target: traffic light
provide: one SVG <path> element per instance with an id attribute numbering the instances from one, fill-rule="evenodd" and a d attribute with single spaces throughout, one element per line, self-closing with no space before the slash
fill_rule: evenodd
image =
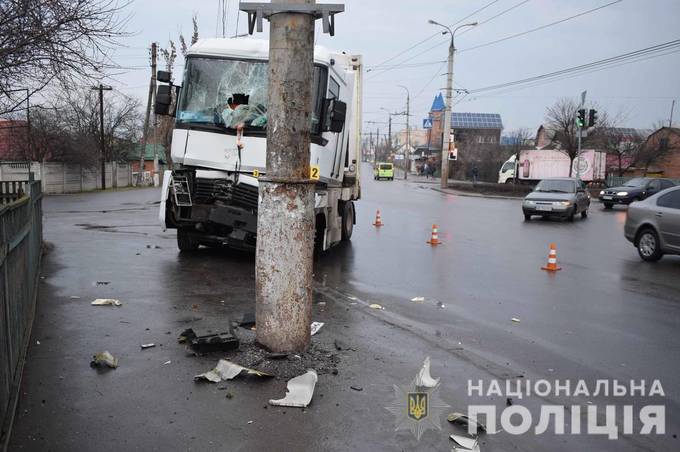
<path id="1" fill-rule="evenodd" d="M 594 127 L 596 123 L 597 119 L 597 111 L 593 109 L 589 109 L 589 114 L 588 127 Z"/>
<path id="2" fill-rule="evenodd" d="M 578 128 L 584 128 L 585 126 L 585 120 L 586 110 L 584 109 L 579 109 L 577 115 L 576 124 Z"/>

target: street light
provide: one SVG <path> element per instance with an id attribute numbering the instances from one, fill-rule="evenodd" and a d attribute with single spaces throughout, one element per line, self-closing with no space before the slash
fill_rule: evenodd
<path id="1" fill-rule="evenodd" d="M 407 87 L 402 85 L 396 85 L 405 90 L 407 94 L 406 111 L 406 127 L 407 131 L 406 148 L 404 155 L 404 180 L 407 180 L 407 176 L 409 167 L 411 162 L 410 159 L 410 130 L 409 126 L 410 106 L 410 93 Z"/>
<path id="2" fill-rule="evenodd" d="M 441 158 L 441 179 L 440 184 L 441 188 L 447 188 L 448 176 L 448 155 L 451 145 L 450 133 L 451 125 L 452 98 L 453 82 L 453 64 L 455 48 L 454 40 L 456 32 L 462 28 L 475 26 L 479 24 L 475 22 L 460 25 L 452 30 L 447 26 L 430 19 L 427 23 L 444 28 L 446 30 L 442 34 L 448 33 L 451 37 L 448 55 L 448 65 L 446 95 L 446 103 Z"/>

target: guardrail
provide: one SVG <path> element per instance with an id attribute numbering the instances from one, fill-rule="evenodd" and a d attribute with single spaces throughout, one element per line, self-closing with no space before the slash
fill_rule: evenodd
<path id="1" fill-rule="evenodd" d="M 42 246 L 42 193 L 39 181 L 0 182 L 0 196 L 3 205 L 0 206 L 0 424 L 2 428 L 2 437 L 0 443 L 6 448 L 12 421 L 18 398 L 23 365 L 33 322 L 38 288 Z"/>

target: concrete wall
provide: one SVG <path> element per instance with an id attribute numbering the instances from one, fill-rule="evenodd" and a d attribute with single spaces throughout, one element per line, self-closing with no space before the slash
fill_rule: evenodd
<path id="1" fill-rule="evenodd" d="M 30 162 L 30 169 L 35 180 L 40 180 L 43 193 L 54 194 L 73 193 L 101 189 L 101 175 L 100 168 L 91 168 L 76 164 L 55 162 Z M 131 165 L 112 162 L 107 162 L 105 168 L 106 188 L 119 188 L 131 186 L 134 182 Z M 29 162 L 0 162 L 0 181 L 10 181 L 29 180 Z"/>

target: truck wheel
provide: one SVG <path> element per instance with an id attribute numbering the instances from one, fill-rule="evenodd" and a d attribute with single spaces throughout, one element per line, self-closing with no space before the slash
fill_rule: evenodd
<path id="1" fill-rule="evenodd" d="M 196 251 L 199 247 L 199 241 L 192 237 L 186 229 L 177 229 L 177 243 L 178 247 L 181 252 Z"/>
<path id="2" fill-rule="evenodd" d="M 352 200 L 344 203 L 342 214 L 342 224 L 341 237 L 343 241 L 350 241 L 353 231 L 354 219 L 354 206 Z"/>

